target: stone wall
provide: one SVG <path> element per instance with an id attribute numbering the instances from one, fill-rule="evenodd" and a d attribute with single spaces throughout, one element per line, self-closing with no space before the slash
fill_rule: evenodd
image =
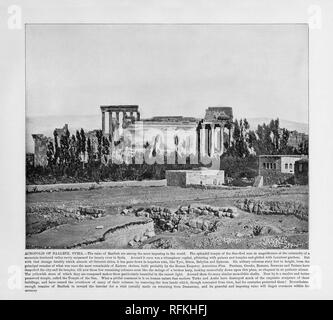
<path id="1" fill-rule="evenodd" d="M 236 206 L 242 210 L 252 213 L 260 215 L 293 215 L 302 220 L 308 220 L 308 206 L 298 202 L 294 201 L 268 201 L 256 199 L 242 199 L 236 202 Z"/>
<path id="2" fill-rule="evenodd" d="M 195 185 L 212 186 L 216 186 L 223 185 L 224 183 L 224 171 L 222 170 L 205 170 L 197 171 L 193 170 L 188 172 L 186 181 L 187 185 Z"/>
<path id="3" fill-rule="evenodd" d="M 47 148 L 48 144 L 51 140 L 51 138 L 49 138 L 41 134 L 34 134 L 33 137 L 35 145 L 34 156 L 34 165 L 37 166 L 46 166 L 48 162 L 47 159 Z"/>
<path id="4" fill-rule="evenodd" d="M 173 186 L 186 187 L 186 171 L 184 170 L 167 170 L 166 173 L 167 186 Z"/>
<path id="5" fill-rule="evenodd" d="M 270 172 L 268 171 L 264 174 L 262 174 L 263 178 L 263 183 L 264 185 L 283 184 L 287 183 L 290 184 L 294 184 L 294 176 L 293 174 L 277 172 L 278 171 L 274 171 Z"/>
<path id="6" fill-rule="evenodd" d="M 167 186 L 177 186 L 181 187 L 194 186 L 220 186 L 224 184 L 224 170 L 167 170 L 166 172 Z"/>

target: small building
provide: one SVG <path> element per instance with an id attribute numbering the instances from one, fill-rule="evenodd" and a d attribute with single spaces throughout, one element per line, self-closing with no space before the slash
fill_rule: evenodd
<path id="1" fill-rule="evenodd" d="M 305 158 L 305 156 L 301 155 L 259 155 L 259 176 L 263 177 L 263 185 L 283 184 L 288 183 L 294 184 L 295 182 L 294 178 L 295 170 L 295 162 Z"/>
<path id="2" fill-rule="evenodd" d="M 224 183 L 224 170 L 214 170 L 203 168 L 199 170 L 167 170 L 166 173 L 167 186 L 174 186 L 183 187 L 198 186 L 213 187 L 222 186 Z"/>
<path id="3" fill-rule="evenodd" d="M 304 158 L 295 162 L 295 184 L 303 185 L 307 185 L 308 183 L 308 159 Z"/>

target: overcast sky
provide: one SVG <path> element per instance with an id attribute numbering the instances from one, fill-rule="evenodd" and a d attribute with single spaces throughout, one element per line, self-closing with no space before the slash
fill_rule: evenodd
<path id="1" fill-rule="evenodd" d="M 217 105 L 232 106 L 236 117 L 272 117 L 301 122 L 308 122 L 308 31 L 305 25 L 139 25 L 28 25 L 26 31 L 26 42 L 27 116 L 80 115 L 100 114 L 99 106 L 110 104 L 138 104 L 143 117 L 158 115 L 178 115 L 203 117 L 205 108 Z"/>

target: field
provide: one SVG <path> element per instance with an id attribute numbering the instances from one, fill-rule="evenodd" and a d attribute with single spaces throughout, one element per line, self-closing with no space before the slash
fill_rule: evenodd
<path id="1" fill-rule="evenodd" d="M 174 213 L 180 206 L 187 207 L 197 203 L 199 207 L 209 206 L 220 207 L 238 207 L 235 217 L 220 217 L 215 229 L 203 230 L 196 228 L 179 228 L 172 231 L 155 229 L 156 235 L 143 241 L 138 241 L 124 248 L 135 248 L 152 249 L 156 248 L 193 249 L 257 249 L 308 248 L 308 221 L 307 217 L 308 203 L 308 186 L 295 186 L 287 188 L 255 188 L 251 187 L 243 188 L 206 189 L 196 188 L 185 188 L 161 186 L 146 186 L 103 187 L 98 189 L 86 190 L 28 193 L 26 200 L 26 222 L 27 246 L 29 249 L 29 240 L 32 236 L 38 248 L 45 248 L 45 238 L 48 243 L 52 243 L 52 238 L 56 235 L 61 236 L 64 229 L 70 242 L 71 229 L 84 233 L 88 224 L 97 226 L 99 221 L 104 224 L 110 221 L 119 219 L 120 215 L 125 208 L 148 208 L 152 206 L 160 208 L 166 208 Z M 293 214 L 258 214 L 241 210 L 239 204 L 245 199 L 252 199 L 258 201 L 273 201 L 279 203 L 290 203 L 300 205 L 306 210 L 306 219 L 301 219 Z M 79 206 L 88 206 L 105 211 L 105 217 L 88 218 L 77 214 Z M 84 248 L 115 248 L 114 243 L 106 241 L 83 242 L 75 247 Z"/>

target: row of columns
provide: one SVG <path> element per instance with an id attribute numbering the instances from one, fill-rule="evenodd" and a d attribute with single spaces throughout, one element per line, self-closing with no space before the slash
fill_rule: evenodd
<path id="1" fill-rule="evenodd" d="M 205 124 L 204 122 L 199 129 L 198 136 L 198 151 L 201 156 L 205 155 L 206 156 L 211 156 L 215 154 L 223 155 L 224 149 L 224 124 L 217 124 L 211 123 Z"/>
<path id="2" fill-rule="evenodd" d="M 121 125 L 123 125 L 124 121 L 124 120 L 127 116 L 127 111 L 123 110 L 121 111 L 102 111 L 102 129 L 103 135 L 105 132 L 105 113 L 108 112 L 109 116 L 109 133 L 110 135 L 113 131 L 112 130 L 112 118 L 113 112 L 116 114 L 116 119 L 118 124 Z M 131 118 L 132 118 L 135 112 L 136 116 L 135 114 L 135 120 L 138 121 L 140 120 L 140 112 L 136 111 L 130 111 L 129 113 Z M 124 113 L 123 114 L 122 120 L 123 122 L 122 124 L 119 123 L 120 116 L 120 112 Z"/>

